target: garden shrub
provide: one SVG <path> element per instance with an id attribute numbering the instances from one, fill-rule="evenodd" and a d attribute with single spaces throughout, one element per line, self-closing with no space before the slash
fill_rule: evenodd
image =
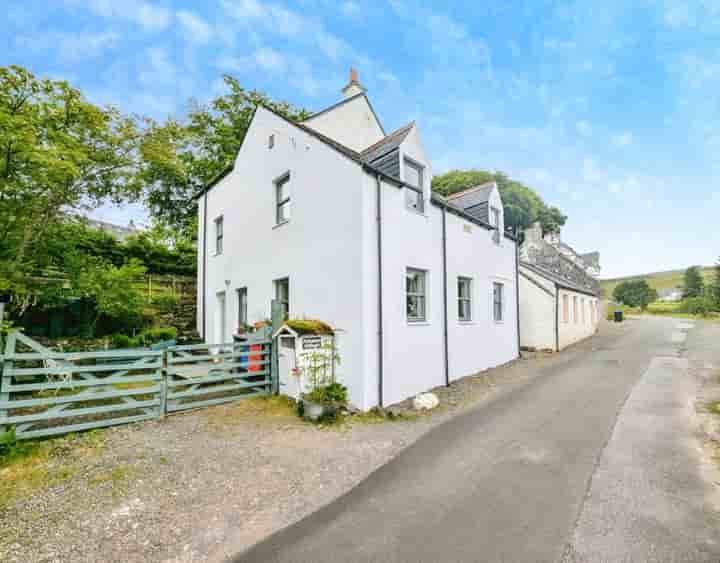
<path id="1" fill-rule="evenodd" d="M 178 303 L 178 299 L 175 295 L 171 294 L 163 294 L 154 299 L 154 304 L 163 312 L 167 313 L 171 312 L 176 308 Z"/>

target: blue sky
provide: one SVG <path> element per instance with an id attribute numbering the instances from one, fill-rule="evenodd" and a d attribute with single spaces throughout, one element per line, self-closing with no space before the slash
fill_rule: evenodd
<path id="1" fill-rule="evenodd" d="M 221 74 L 234 74 L 244 85 L 314 111 L 337 101 L 350 66 L 355 66 L 387 130 L 416 119 L 437 173 L 454 167 L 500 169 L 535 188 L 547 202 L 558 206 L 570 217 L 562 238 L 581 251 L 600 250 L 604 277 L 712 263 L 720 254 L 720 185 L 720 19 L 720 3 L 711 0 L 561 1 L 539 0 L 493 0 L 446 5 L 408 0 L 207 0 L 201 3 L 184 0 L 7 0 L 0 28 L 0 65 L 21 64 L 37 74 L 70 80 L 96 103 L 113 103 L 125 111 L 161 117 L 182 112 L 189 98 L 205 101 L 222 90 Z M 97 214 L 122 223 L 139 212 L 136 208 L 104 209 Z"/>

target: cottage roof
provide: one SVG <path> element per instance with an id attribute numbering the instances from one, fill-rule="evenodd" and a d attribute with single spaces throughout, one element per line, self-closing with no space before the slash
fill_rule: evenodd
<path id="1" fill-rule="evenodd" d="M 566 278 L 560 276 L 554 272 L 543 267 L 523 261 L 520 265 L 552 282 L 557 286 L 561 288 L 592 296 L 597 298 L 597 294 L 590 289 L 574 283 Z"/>
<path id="2" fill-rule="evenodd" d="M 466 209 L 470 207 L 484 203 L 488 201 L 494 187 L 496 187 L 496 182 L 492 180 L 473 187 L 449 195 L 447 199 Z"/>
<path id="3" fill-rule="evenodd" d="M 365 161 L 370 163 L 398 148 L 415 125 L 414 120 L 389 134 L 379 141 L 368 147 L 362 151 L 361 156 Z"/>

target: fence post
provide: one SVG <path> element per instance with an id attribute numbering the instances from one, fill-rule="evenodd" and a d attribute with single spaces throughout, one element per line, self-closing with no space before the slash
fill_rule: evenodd
<path id="1" fill-rule="evenodd" d="M 279 352 L 277 343 L 273 336 L 282 325 L 284 318 L 283 308 L 281 303 L 274 299 L 271 302 L 271 317 L 272 331 L 270 335 L 271 345 L 271 360 L 270 364 L 271 382 L 271 393 L 274 395 L 279 393 Z"/>
<path id="2" fill-rule="evenodd" d="M 164 418 L 167 412 L 168 376 L 168 357 L 171 353 L 168 349 L 162 350 L 162 362 L 160 386 L 160 395 L 159 418 Z"/>
<path id="3" fill-rule="evenodd" d="M 7 415 L 8 409 L 1 405 L 9 401 L 10 395 L 8 390 L 12 376 L 7 374 L 11 373 L 13 363 L 10 359 L 14 353 L 16 342 L 16 332 L 9 333 L 6 342 L 2 368 L 0 371 L 0 421 L 4 420 Z M 8 429 L 4 423 L 0 422 L 0 434 L 5 433 Z"/>

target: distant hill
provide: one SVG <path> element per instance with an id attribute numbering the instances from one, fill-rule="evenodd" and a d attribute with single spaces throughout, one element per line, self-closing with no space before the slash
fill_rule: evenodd
<path id="1" fill-rule="evenodd" d="M 617 285 L 625 281 L 636 280 L 646 280 L 650 286 L 658 290 L 665 289 L 669 289 L 682 287 L 685 269 L 675 270 L 651 273 L 604 280 L 601 280 L 601 287 L 606 297 L 611 297 L 614 289 Z M 702 270 L 704 280 L 706 284 L 711 283 L 714 277 L 714 267 L 703 267 Z"/>

